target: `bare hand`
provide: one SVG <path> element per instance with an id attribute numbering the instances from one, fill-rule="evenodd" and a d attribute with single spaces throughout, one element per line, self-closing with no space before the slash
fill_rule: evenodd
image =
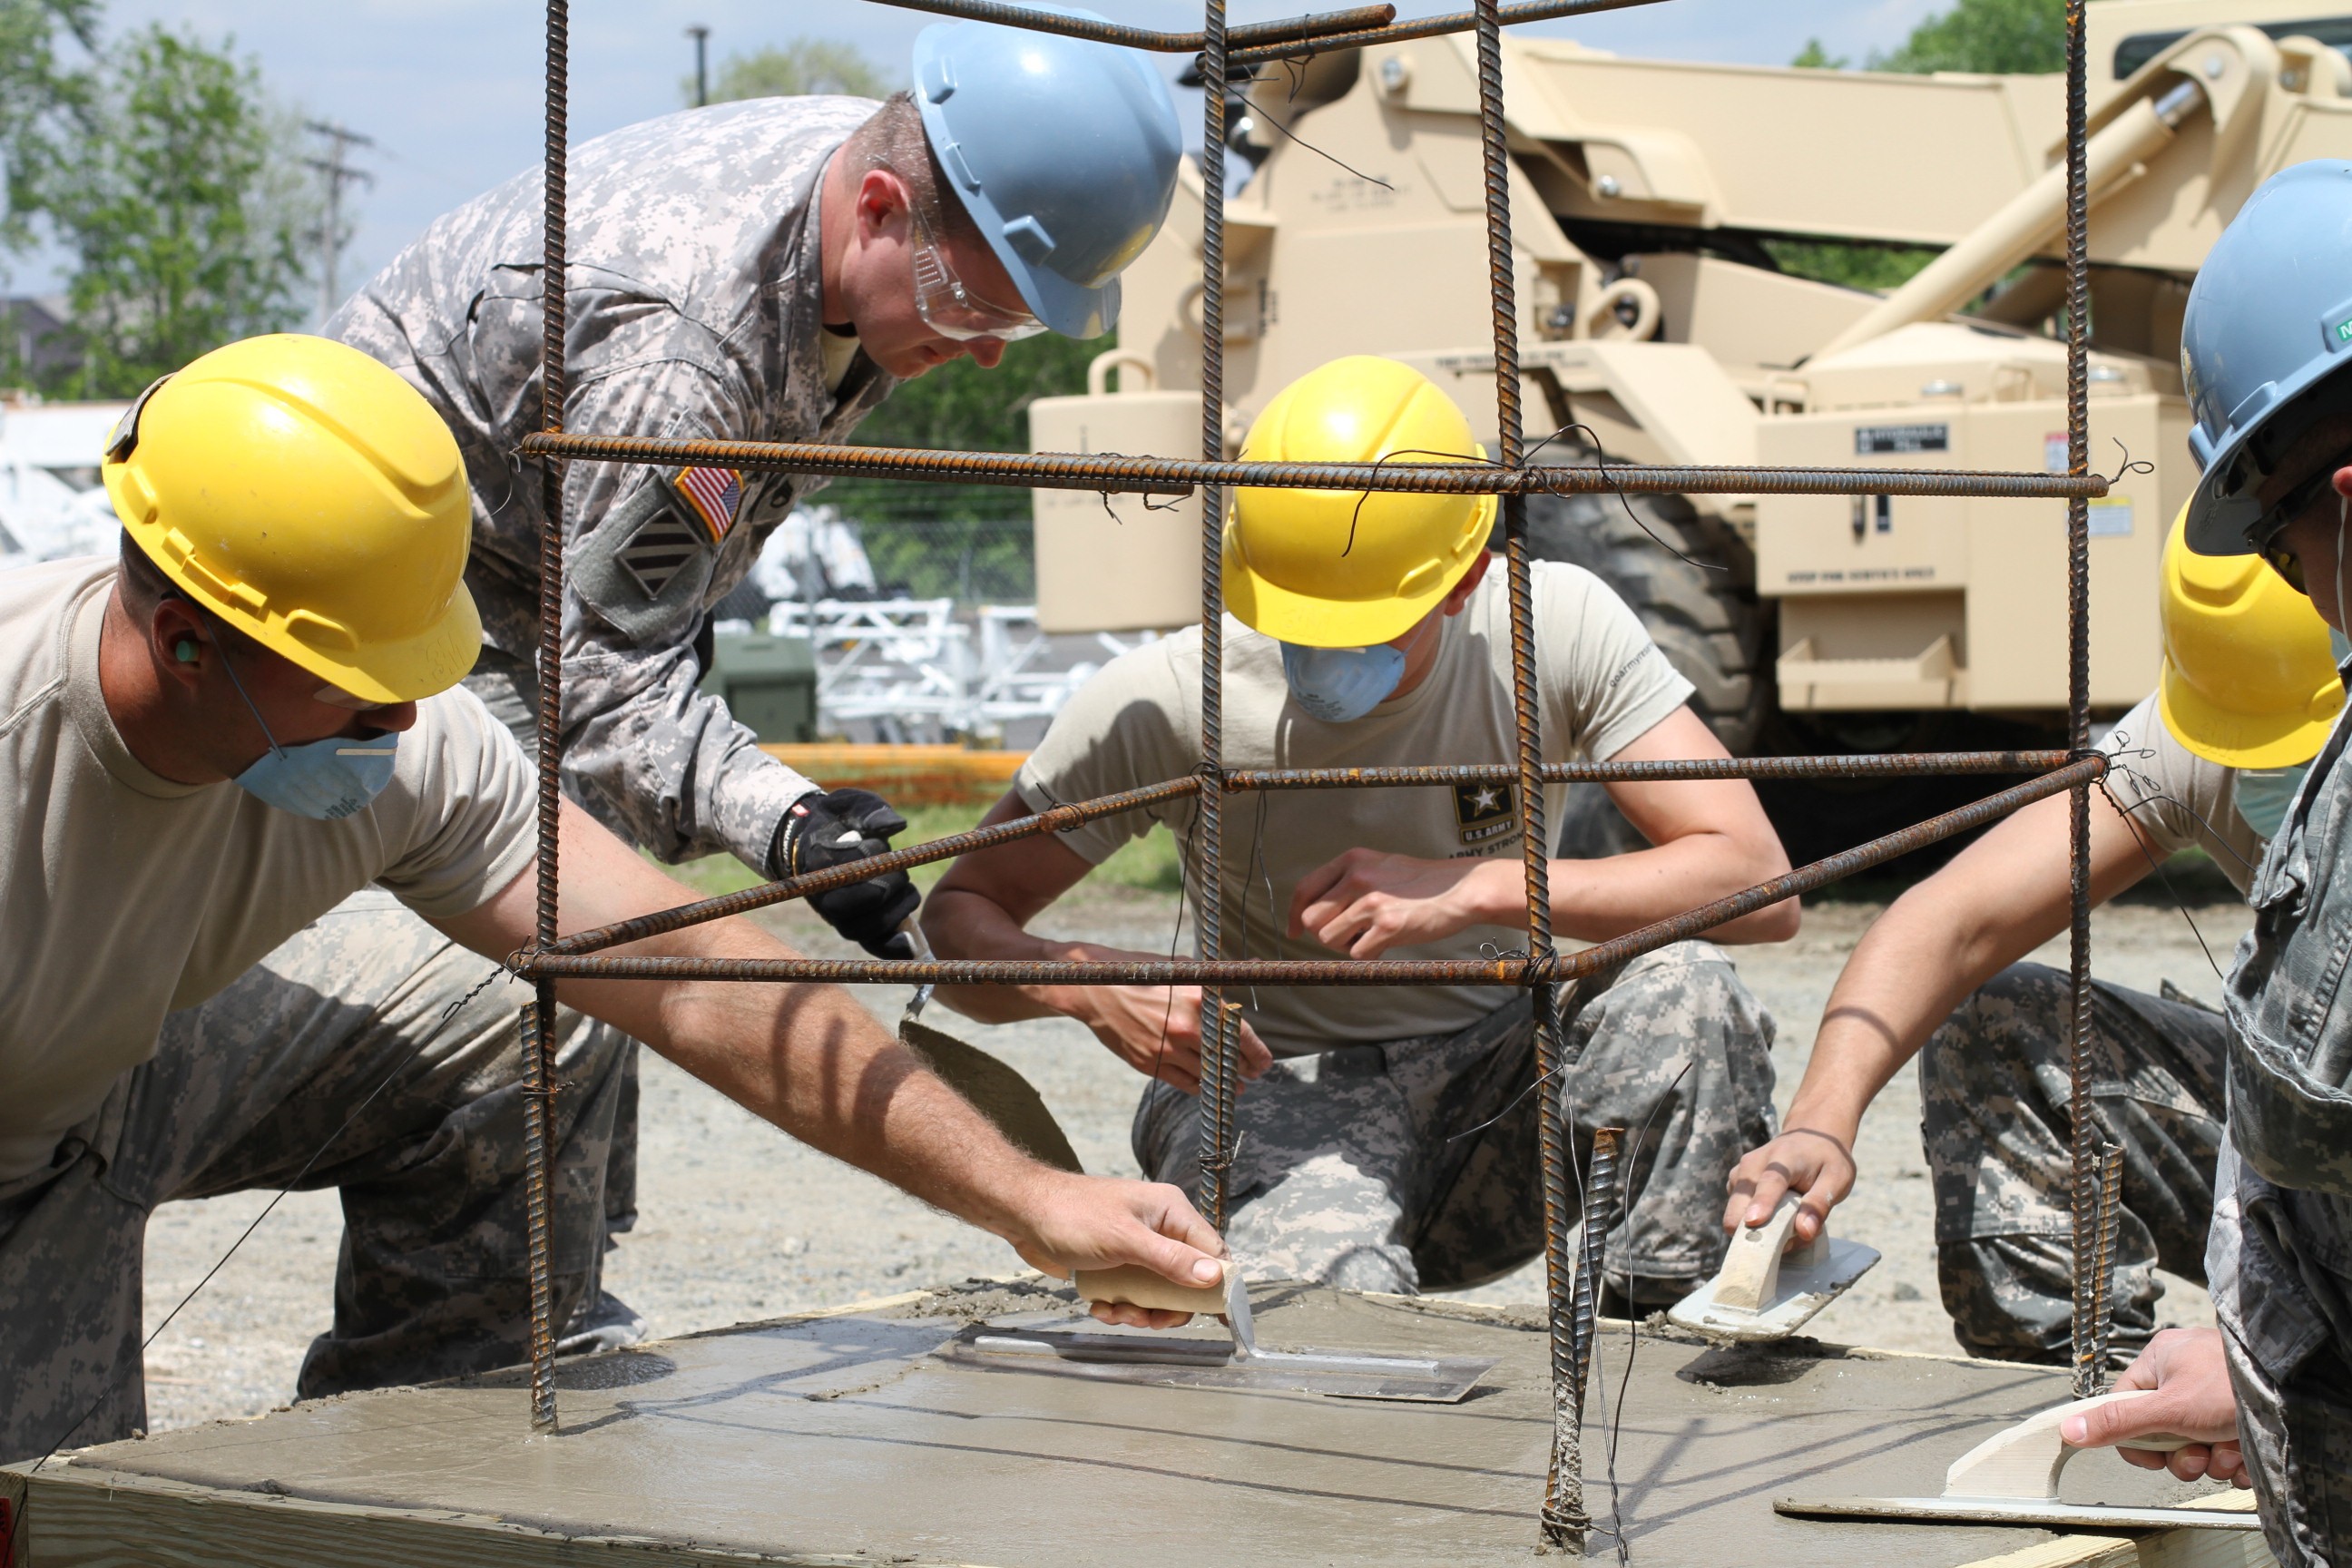
<path id="1" fill-rule="evenodd" d="M 1135 1069 L 1192 1095 L 1199 1092 L 1202 1049 L 1202 990 L 1195 986 L 1110 985 L 1073 988 L 1071 1015 L 1086 1024 L 1104 1045 Z M 1256 1079 L 1271 1066 L 1272 1055 L 1245 1020 L 1239 1032 L 1238 1062 L 1244 1080 Z M 1112 962 L 1153 956 L 1082 943 L 1070 956 Z"/>
<path id="2" fill-rule="evenodd" d="M 1858 1173 L 1846 1141 L 1808 1127 L 1794 1127 L 1740 1159 L 1727 1181 L 1728 1196 L 1722 1222 L 1725 1232 L 1768 1225 L 1785 1194 L 1792 1191 L 1803 1194 L 1800 1211 L 1790 1228 L 1790 1246 L 1809 1244 L 1822 1233 L 1831 1209 L 1851 1193 Z"/>
<path id="3" fill-rule="evenodd" d="M 1472 925 L 1489 922 L 1490 900 L 1482 895 L 1492 879 L 1515 876 L 1515 864 L 1488 859 L 1430 860 L 1361 848 L 1348 851 L 1302 878 L 1292 900 L 1288 932 L 1294 937 L 1311 934 L 1321 944 L 1359 960 L 1374 958 L 1391 948 L 1442 940 Z"/>
<path id="4" fill-rule="evenodd" d="M 1067 1279 L 1074 1270 L 1142 1265 L 1175 1283 L 1194 1286 L 1214 1284 L 1223 1277 L 1216 1260 L 1228 1255 L 1223 1239 L 1174 1185 L 1047 1172 L 1019 1214 L 1026 1234 L 1011 1238 L 1023 1260 L 1046 1275 Z M 1095 1302 L 1091 1313 L 1103 1322 L 1152 1328 L 1174 1328 L 1190 1321 L 1190 1314 L 1145 1309 L 1124 1303 Z"/>
<path id="5" fill-rule="evenodd" d="M 2146 1469 L 2164 1468 L 2183 1481 L 2210 1478 L 2242 1489 L 2250 1487 L 2238 1434 L 2234 1392 L 2231 1384 L 2220 1331 L 2216 1329 L 2164 1330 L 2116 1381 L 2117 1390 L 2156 1390 L 2149 1397 L 2115 1403 L 2064 1420 L 2060 1432 L 2065 1442 L 2077 1447 L 2115 1446 L 2125 1461 Z M 2191 1439 L 2190 1445 L 2168 1454 L 2128 1447 L 2131 1436 L 2162 1432 Z"/>

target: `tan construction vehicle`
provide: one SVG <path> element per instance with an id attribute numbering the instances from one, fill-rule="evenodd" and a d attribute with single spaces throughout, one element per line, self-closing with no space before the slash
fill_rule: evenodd
<path id="1" fill-rule="evenodd" d="M 2062 78 L 1719 67 L 1623 59 L 1561 39 L 1506 36 L 1504 55 L 1527 426 L 1550 460 L 2059 469 L 2064 467 Z M 2063 503 L 1966 498 L 1530 497 L 1530 534 L 1539 554 L 1584 563 L 1614 584 L 1697 689 L 1695 704 L 1735 752 L 1809 752 L 2053 741 L 2065 706 Z M 2194 481 L 2177 342 L 2188 283 L 2220 230 L 2264 177 L 2303 159 L 2352 156 L 2352 5 L 2254 0 L 2094 0 L 2089 7 L 2092 461 L 2118 479 L 2091 515 L 2093 704 L 2112 717 L 2149 691 L 2158 671 L 2157 570 L 2165 532 Z M 1472 40 L 1462 34 L 1263 68 L 1238 105 L 1234 148 L 1256 165 L 1226 205 L 1225 373 L 1229 451 L 1266 399 L 1297 374 L 1344 353 L 1389 353 L 1431 373 L 1495 439 L 1481 176 Z M 1088 393 L 1033 406 L 1034 449 L 1198 455 L 1201 185 L 1190 165 L 1175 214 L 1127 278 L 1118 346 L 1096 360 Z M 1177 626 L 1198 617 L 1198 501 L 1152 506 L 1077 491 L 1034 491 L 1039 617 L 1048 631 Z M 1780 788 L 1767 799 L 1800 858 L 1918 815 L 1918 783 L 1897 803 Z M 1885 296 L 1792 276 L 1768 244 L 1936 247 L 1938 258 Z M 1562 830 L 1570 851 L 1601 852 L 1631 831 L 1588 789 Z"/>

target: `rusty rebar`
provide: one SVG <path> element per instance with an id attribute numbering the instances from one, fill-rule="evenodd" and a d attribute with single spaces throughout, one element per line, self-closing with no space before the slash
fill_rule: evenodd
<path id="1" fill-rule="evenodd" d="M 1744 778 L 1845 779 L 2042 773 L 2065 764 L 2074 754 L 2062 750 L 1903 753 L 1543 763 L 1539 771 L 1544 783 L 1596 782 L 1676 782 Z M 1227 769 L 1223 778 L 1228 792 L 1355 787 L 1387 787 L 1514 783 L 1517 777 L 1517 764 L 1439 764 L 1349 768 L 1278 769 Z"/>
<path id="2" fill-rule="evenodd" d="M 1362 30 L 1318 34 L 1283 43 L 1254 43 L 1248 47 L 1234 47 L 1228 58 L 1229 69 L 1240 69 L 1275 61 L 1297 61 L 1345 49 L 1368 47 L 1468 30 L 1475 26 L 1476 12 L 1455 12 Z M 1500 7 L 1500 21 L 1505 26 L 1624 9 L 1658 2 L 1654 0 L 1521 0 Z"/>
<path id="3" fill-rule="evenodd" d="M 1581 1213 L 1582 1240 L 1576 1279 L 1573 1329 L 1578 1408 L 1580 1415 L 1584 1394 L 1588 1391 L 1600 1302 L 1603 1288 L 1607 1237 L 1622 1217 L 1623 1184 L 1620 1166 L 1624 1130 L 1620 1128 L 1596 1129 L 1586 1169 Z"/>
<path id="4" fill-rule="evenodd" d="M 806 443 L 662 438 L 543 431 L 525 437 L 518 448 L 524 457 L 560 457 L 572 460 L 688 466 L 1020 488 L 1182 495 L 1200 486 L 1450 494 L 1606 493 L 1906 495 L 2038 500 L 2105 496 L 2105 478 L 2022 471 L 1617 464 L 1506 467 L 1469 462 L 1328 463 L 1215 461 L 1114 454 L 968 452 Z"/>
<path id="5" fill-rule="evenodd" d="M 547 950 L 558 935 L 562 671 L 561 644 L 563 577 L 563 461 L 551 453 L 539 463 L 542 520 L 540 543 L 536 947 Z M 530 1279 L 531 1408 L 533 1427 L 552 1430 L 557 1423 L 551 1247 L 552 1071 L 553 984 L 543 977 L 536 986 L 533 1026 L 525 1050 L 527 1245 Z M 568 132 L 568 0 L 548 0 L 546 26 L 541 374 L 541 426 L 549 433 L 562 430 L 566 397 Z"/>
<path id="6" fill-rule="evenodd" d="M 1053 806 L 1038 813 L 798 876 L 579 932 L 546 945 L 547 952 L 575 955 L 643 940 L 711 921 L 740 915 L 761 908 L 1044 834 L 1066 831 L 1090 821 L 1192 795 L 1202 785 L 1196 774 L 1088 801 Z"/>
<path id="7" fill-rule="evenodd" d="M 1993 821 L 2026 805 L 2104 776 L 2107 761 L 2095 752 L 2034 779 L 1595 946 L 1542 960 L 1503 955 L 1479 960 L 1202 960 L 1070 961 L 808 959 L 768 960 L 637 957 L 527 950 L 513 955 L 512 967 L 525 978 L 561 977 L 944 984 L 1055 984 L 1406 985 L 1410 984 L 1554 984 L 1582 977 Z"/>
<path id="8" fill-rule="evenodd" d="M 530 1400 L 532 1428 L 550 1432 L 557 1426 L 557 1404 L 553 1375 L 555 1343 L 551 1245 L 552 1186 L 548 1174 L 552 1157 L 553 1068 L 552 1031 L 544 1022 L 552 1017 L 554 984 L 551 979 L 541 979 L 535 987 L 534 1000 L 521 1007 L 520 1039 L 523 1060 L 523 1100 L 530 1313 L 529 1348 L 530 1363 Z"/>
<path id="9" fill-rule="evenodd" d="M 2095 1170 L 2098 1131 L 2091 1103 L 2090 845 L 2090 788 L 2087 784 L 2074 791 L 2070 823 L 2070 951 L 2071 1020 L 2069 1080 L 2073 1291 L 2072 1338 L 2076 1397 L 2091 1397 L 2100 1384 L 2097 1352 Z M 2086 55 L 2084 0 L 2066 0 L 2065 108 L 2068 477 L 2080 478 L 2088 472 L 2087 365 L 2088 279 L 2087 274 Z M 2087 500 L 2074 497 L 2067 505 L 2069 745 L 2079 753 L 2090 748 Z"/>
<path id="10" fill-rule="evenodd" d="M 2113 1322 L 2113 1287 L 2124 1172 L 2124 1152 L 2118 1144 L 2104 1144 L 2096 1205 L 2095 1279 L 2093 1304 L 2093 1369 L 2091 1396 L 2106 1391 Z"/>
<path id="11" fill-rule="evenodd" d="M 1097 19 L 1002 4 L 997 0 L 879 0 L 894 7 L 1091 40 L 1135 49 L 1166 53 L 1196 53 L 1207 47 L 1206 31 L 1183 33 L 1149 29 Z M 1394 19 L 1395 6 L 1382 4 L 1234 26 L 1226 35 L 1229 46 L 1255 45 L 1277 47 L 1333 33 L 1354 33 L 1381 27 Z"/>
<path id="12" fill-rule="evenodd" d="M 1224 958 L 1222 812 L 1222 689 L 1223 639 L 1222 555 L 1223 489 L 1210 484 L 1201 497 L 1201 781 L 1192 840 L 1198 896 L 1197 952 L 1206 961 Z M 1226 95 L 1213 88 L 1203 94 L 1202 289 L 1200 442 L 1203 462 L 1216 464 L 1223 458 L 1223 313 Z M 1213 985 L 1202 994 L 1201 1017 L 1204 1029 L 1198 1159 L 1203 1216 L 1221 1232 L 1225 1228 L 1237 1075 L 1238 1013 Z M 1226 47 L 1224 0 L 1207 0 L 1204 10 L 1203 75 L 1212 84 L 1223 81 Z"/>

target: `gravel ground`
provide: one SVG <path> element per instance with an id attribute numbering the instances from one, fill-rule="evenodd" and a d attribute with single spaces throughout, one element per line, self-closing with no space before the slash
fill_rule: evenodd
<path id="1" fill-rule="evenodd" d="M 657 1058 L 647 1056 L 643 1113 L 641 1222 L 612 1258 L 607 1284 L 665 1336 L 1020 1267 L 1009 1249 L 867 1177 L 800 1147 Z M 160 1336 L 148 1355 L 151 1421 L 156 1430 L 268 1409 L 287 1400 L 304 1345 L 327 1324 L 340 1223 L 331 1192 L 286 1196 L 248 1243 Z M 1929 1192 L 1918 1143 L 1916 1082 L 1907 1070 L 1874 1105 L 1859 1139 L 1863 1184 L 1840 1212 L 1843 1231 L 1883 1249 L 1885 1260 L 1816 1322 L 1822 1337 L 1907 1351 L 1953 1349 L 1935 1286 Z M 1090 1172 L 1134 1174 L 1126 1136 L 1137 1080 L 1077 1025 L 1059 1020 L 987 1029 L 934 1017 L 1011 1062 L 1038 1085 Z M 1792 1092 L 1836 970 L 1880 906 L 1835 901 L 1811 907 L 1794 942 L 1737 952 L 1741 972 L 1779 1019 L 1780 1102 Z M 2221 986 L 2177 910 L 2126 902 L 2095 913 L 2094 951 L 2100 977 L 2152 991 L 2163 978 L 2210 1001 Z M 149 1226 L 145 1299 L 151 1331 L 271 1200 L 268 1193 L 167 1205 Z M 1085 889 L 1048 917 L 1051 930 L 1141 947 L 1165 948 L 1175 902 L 1162 894 Z M 2220 904 L 2196 910 L 2207 940 L 2223 961 L 2250 920 L 2242 905 Z M 814 953 L 847 952 L 803 911 L 772 921 L 779 933 Z M 2210 1321 L 2203 1290 L 2175 1279 L 2160 1309 L 2168 1322 Z M 1498 1304 L 1539 1300 L 1541 1278 L 1532 1268 L 1467 1295 Z M 868 1001 L 894 1024 L 904 995 L 876 991 Z M 2037 956 L 2063 967 L 2063 942 Z"/>

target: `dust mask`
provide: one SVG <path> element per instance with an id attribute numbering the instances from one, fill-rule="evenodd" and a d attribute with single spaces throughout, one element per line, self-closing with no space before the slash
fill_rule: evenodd
<path id="1" fill-rule="evenodd" d="M 1405 652 L 1384 644 L 1358 648 L 1313 647 L 1284 642 L 1280 644 L 1286 685 L 1297 704 L 1313 718 L 1328 722 L 1346 722 L 1361 718 L 1394 692 L 1405 671 Z"/>

